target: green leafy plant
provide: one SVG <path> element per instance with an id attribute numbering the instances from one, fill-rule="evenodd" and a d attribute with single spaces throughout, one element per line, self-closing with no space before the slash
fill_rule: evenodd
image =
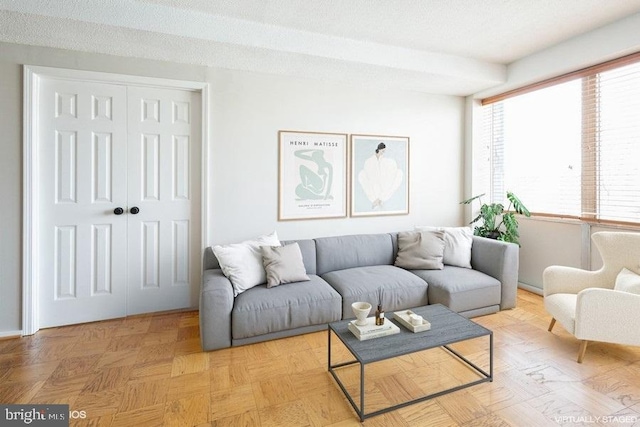
<path id="1" fill-rule="evenodd" d="M 520 214 L 530 218 L 531 213 L 529 211 L 514 193 L 507 191 L 507 198 L 509 201 L 509 205 L 507 209 L 500 203 L 482 204 L 480 208 L 480 213 L 472 220 L 470 224 L 474 224 L 480 220 L 482 224 L 474 226 L 474 234 L 480 236 L 518 244 L 519 246 L 519 239 L 518 222 L 515 214 Z M 477 199 L 482 203 L 481 199 L 485 194 L 483 193 L 461 202 L 461 204 L 469 204 Z"/>

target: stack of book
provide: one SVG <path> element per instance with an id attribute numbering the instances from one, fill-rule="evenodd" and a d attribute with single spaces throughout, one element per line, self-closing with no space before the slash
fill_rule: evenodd
<path id="1" fill-rule="evenodd" d="M 387 319 L 383 325 L 375 325 L 375 317 L 368 317 L 366 325 L 355 325 L 356 320 L 349 322 L 348 328 L 360 341 L 372 339 L 399 333 L 400 332 L 400 328 Z"/>

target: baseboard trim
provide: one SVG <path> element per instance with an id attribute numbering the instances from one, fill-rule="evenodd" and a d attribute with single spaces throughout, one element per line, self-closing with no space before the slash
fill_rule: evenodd
<path id="1" fill-rule="evenodd" d="M 543 294 L 543 290 L 537 287 L 536 287 L 522 283 L 520 283 L 519 282 L 518 287 L 525 290 L 542 296 Z"/>
<path id="2" fill-rule="evenodd" d="M 16 330 L 18 331 L 0 331 L 0 339 L 18 338 L 22 336 L 22 331 L 20 330 Z"/>

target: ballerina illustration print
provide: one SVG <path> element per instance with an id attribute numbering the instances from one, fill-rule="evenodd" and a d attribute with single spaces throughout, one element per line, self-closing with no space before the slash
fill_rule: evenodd
<path id="1" fill-rule="evenodd" d="M 351 147 L 352 151 L 352 216 L 408 214 L 408 138 L 400 137 L 392 137 L 352 135 Z"/>

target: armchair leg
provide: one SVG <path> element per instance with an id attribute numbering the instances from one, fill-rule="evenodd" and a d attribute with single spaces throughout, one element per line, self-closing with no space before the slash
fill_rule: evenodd
<path id="1" fill-rule="evenodd" d="M 552 317 L 551 322 L 549 326 L 548 331 L 551 332 L 556 322 L 556 320 L 557 319 L 553 318 Z"/>
<path id="2" fill-rule="evenodd" d="M 579 350 L 577 362 L 580 363 L 582 363 L 586 350 L 586 349 L 588 342 L 587 340 L 583 340 L 582 339 L 580 348 Z"/>

